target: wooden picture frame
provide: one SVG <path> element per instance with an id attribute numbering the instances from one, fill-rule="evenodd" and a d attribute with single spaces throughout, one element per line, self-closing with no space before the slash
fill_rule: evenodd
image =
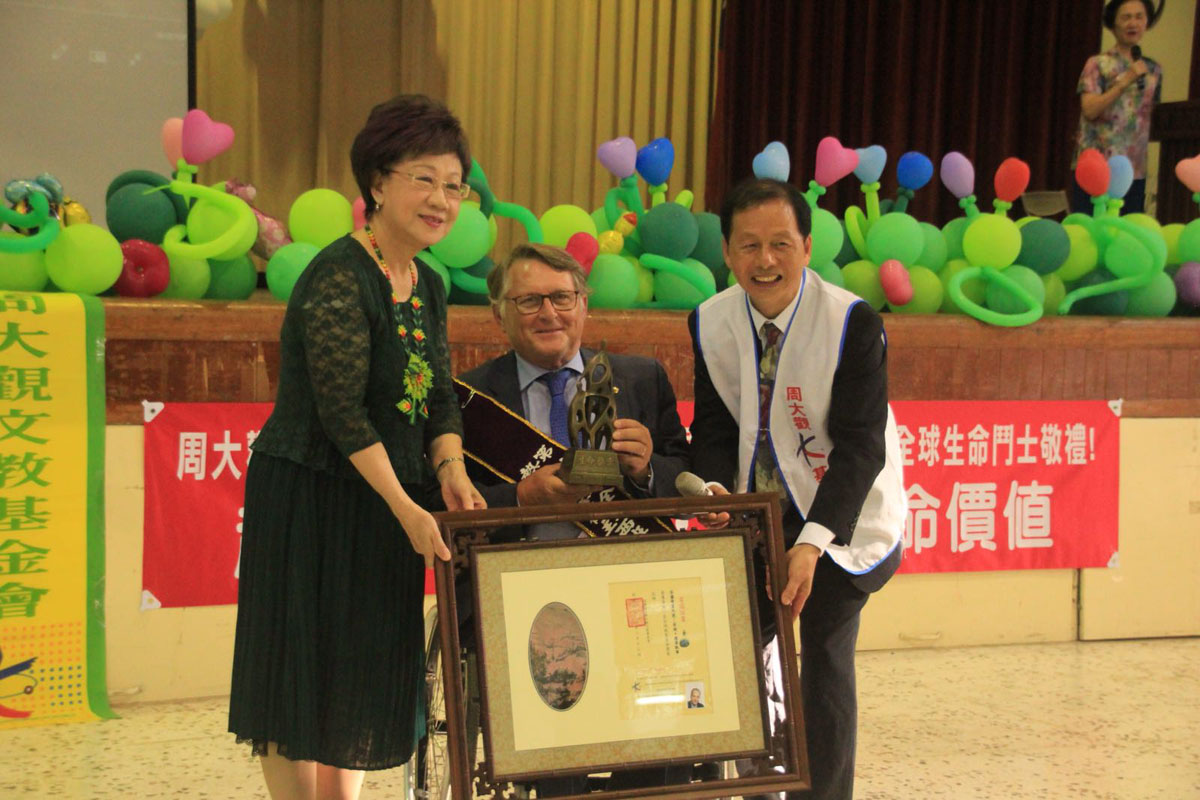
<path id="1" fill-rule="evenodd" d="M 809 784 L 791 610 L 759 598 L 764 565 L 785 563 L 778 504 L 773 495 L 753 494 L 455 512 L 436 515 L 452 559 L 435 565 L 442 652 L 461 656 L 442 659 L 446 725 L 453 797 L 501 796 L 510 784 L 530 784 L 548 778 L 751 758 L 769 766 L 754 777 L 600 791 L 575 797 L 645 797 L 710 798 L 807 788 Z M 514 526 L 585 520 L 688 516 L 706 512 L 729 512 L 729 527 L 715 530 L 543 541 L 510 541 Z M 778 632 L 786 712 L 784 722 L 771 731 L 762 655 L 764 628 Z M 474 724 L 481 728 L 483 747 L 477 761 Z M 778 569 L 773 571 L 775 597 L 784 588 Z"/>

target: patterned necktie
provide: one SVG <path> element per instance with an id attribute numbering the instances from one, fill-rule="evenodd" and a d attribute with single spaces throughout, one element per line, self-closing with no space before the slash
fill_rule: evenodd
<path id="1" fill-rule="evenodd" d="M 779 359 L 779 340 L 782 332 L 772 323 L 768 321 L 762 327 L 762 347 L 759 365 L 759 418 L 757 452 L 754 469 L 755 490 L 759 492 L 775 492 L 783 494 L 783 483 L 771 449 L 769 438 L 769 431 L 771 396 Z"/>
<path id="2" fill-rule="evenodd" d="M 570 446 L 567 419 L 567 406 L 564 395 L 565 387 L 575 373 L 570 369 L 565 367 L 553 372 L 547 372 L 539 376 L 538 380 L 548 387 L 551 399 L 550 414 L 550 436 L 564 446 Z"/>

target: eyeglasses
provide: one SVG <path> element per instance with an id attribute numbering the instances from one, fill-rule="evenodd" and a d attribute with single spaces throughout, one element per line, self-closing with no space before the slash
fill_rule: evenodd
<path id="1" fill-rule="evenodd" d="M 440 188 L 444 190 L 446 198 L 459 200 L 466 199 L 470 194 L 471 188 L 467 182 L 461 182 L 443 181 L 430 175 L 386 169 L 387 173 L 405 176 L 414 187 L 426 193 L 433 193 Z"/>
<path id="2" fill-rule="evenodd" d="M 561 290 L 546 294 L 527 294 L 514 297 L 504 298 L 513 303 L 519 312 L 526 315 L 531 315 L 539 312 L 543 306 L 544 301 L 548 299 L 553 309 L 560 311 L 569 311 L 577 307 L 580 291 L 571 291 Z"/>

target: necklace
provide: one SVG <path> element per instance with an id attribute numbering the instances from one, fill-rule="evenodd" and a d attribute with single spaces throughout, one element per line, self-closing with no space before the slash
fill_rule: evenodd
<path id="1" fill-rule="evenodd" d="M 391 274 L 371 228 L 367 224 L 365 233 L 391 291 L 393 316 L 397 324 L 397 333 L 407 357 L 407 362 L 403 374 L 404 396 L 396 405 L 397 409 L 408 418 L 409 424 L 416 424 L 418 419 L 427 419 L 429 415 L 427 403 L 428 394 L 433 382 L 433 370 L 426 357 L 426 344 L 427 338 L 422 325 L 422 312 L 423 304 L 417 294 L 417 270 L 415 264 L 410 263 L 411 295 L 407 303 L 402 303 L 395 290 Z M 404 307 L 410 309 L 412 331 L 404 324 L 402 316 Z"/>

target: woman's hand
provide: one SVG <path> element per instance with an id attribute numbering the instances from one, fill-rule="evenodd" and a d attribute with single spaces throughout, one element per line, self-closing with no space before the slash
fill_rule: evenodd
<path id="1" fill-rule="evenodd" d="M 441 491 L 447 510 L 452 511 L 482 509 L 487 507 L 486 502 L 468 477 L 465 468 L 461 462 L 454 462 L 443 467 L 441 475 Z"/>
<path id="2" fill-rule="evenodd" d="M 394 512 L 405 531 L 414 550 L 423 556 L 427 568 L 433 566 L 435 556 L 445 561 L 449 560 L 451 555 L 442 538 L 438 525 L 430 513 L 414 503 L 409 502 L 402 508 Z"/>

